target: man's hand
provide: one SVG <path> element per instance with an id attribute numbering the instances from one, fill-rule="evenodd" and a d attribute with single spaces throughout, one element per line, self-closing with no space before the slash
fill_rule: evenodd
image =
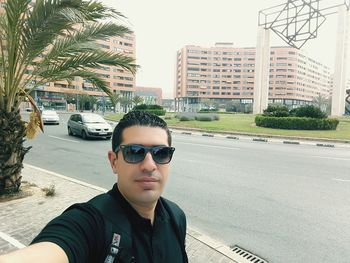
<path id="1" fill-rule="evenodd" d="M 57 245 L 53 243 L 49 242 L 41 242 L 16 251 L 10 253 L 2 256 L 0 256 L 0 263 L 27 263 L 25 262 L 32 263 L 32 262 L 39 263 L 49 262 L 52 263 L 69 263 L 68 258 L 63 249 Z"/>

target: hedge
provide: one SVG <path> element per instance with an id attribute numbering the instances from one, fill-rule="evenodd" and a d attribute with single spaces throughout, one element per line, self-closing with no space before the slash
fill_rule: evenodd
<path id="1" fill-rule="evenodd" d="M 255 122 L 257 126 L 271 128 L 285 129 L 304 130 L 336 130 L 339 123 L 339 119 L 325 118 L 321 118 L 323 119 L 318 118 L 296 117 L 271 117 L 260 115 L 255 116 Z"/>
<path id="2" fill-rule="evenodd" d="M 205 113 L 180 113 L 176 115 L 176 119 L 177 118 L 181 121 L 190 121 L 194 120 L 201 121 L 208 121 L 219 120 L 220 118 L 221 117 L 217 114 Z"/>

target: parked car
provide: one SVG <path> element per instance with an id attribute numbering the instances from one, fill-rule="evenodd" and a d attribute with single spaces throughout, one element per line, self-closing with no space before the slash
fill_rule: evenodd
<path id="1" fill-rule="evenodd" d="M 52 110 L 43 110 L 41 114 L 41 117 L 44 124 L 55 124 L 59 125 L 60 118 L 56 111 Z"/>
<path id="2" fill-rule="evenodd" d="M 113 131 L 111 125 L 107 123 L 107 121 L 103 119 L 100 115 L 92 113 L 79 113 L 71 115 L 68 121 L 67 126 L 69 135 L 76 135 L 80 136 L 84 139 L 91 138 L 103 138 L 110 139 Z"/>
<path id="3" fill-rule="evenodd" d="M 45 110 L 44 106 L 40 105 L 42 106 L 38 106 L 38 109 L 41 111 L 39 112 L 43 112 Z"/>

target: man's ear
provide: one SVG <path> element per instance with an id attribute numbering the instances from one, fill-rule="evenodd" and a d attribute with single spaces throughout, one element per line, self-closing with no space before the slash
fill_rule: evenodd
<path id="1" fill-rule="evenodd" d="M 108 159 L 110 163 L 112 169 L 115 174 L 117 174 L 116 162 L 117 158 L 117 153 L 116 153 L 112 151 L 108 151 Z"/>

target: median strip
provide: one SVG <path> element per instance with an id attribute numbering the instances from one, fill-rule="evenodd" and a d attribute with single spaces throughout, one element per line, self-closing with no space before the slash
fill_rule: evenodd
<path id="1" fill-rule="evenodd" d="M 327 144 L 317 143 L 316 146 L 323 147 L 332 147 L 332 148 L 336 146 L 333 144 Z"/>
<path id="2" fill-rule="evenodd" d="M 300 143 L 301 142 L 293 141 L 283 141 L 284 144 L 292 144 L 299 145 Z"/>
<path id="3" fill-rule="evenodd" d="M 253 138 L 253 141 L 262 142 L 268 142 L 268 140 L 267 139 L 257 138 Z"/>

